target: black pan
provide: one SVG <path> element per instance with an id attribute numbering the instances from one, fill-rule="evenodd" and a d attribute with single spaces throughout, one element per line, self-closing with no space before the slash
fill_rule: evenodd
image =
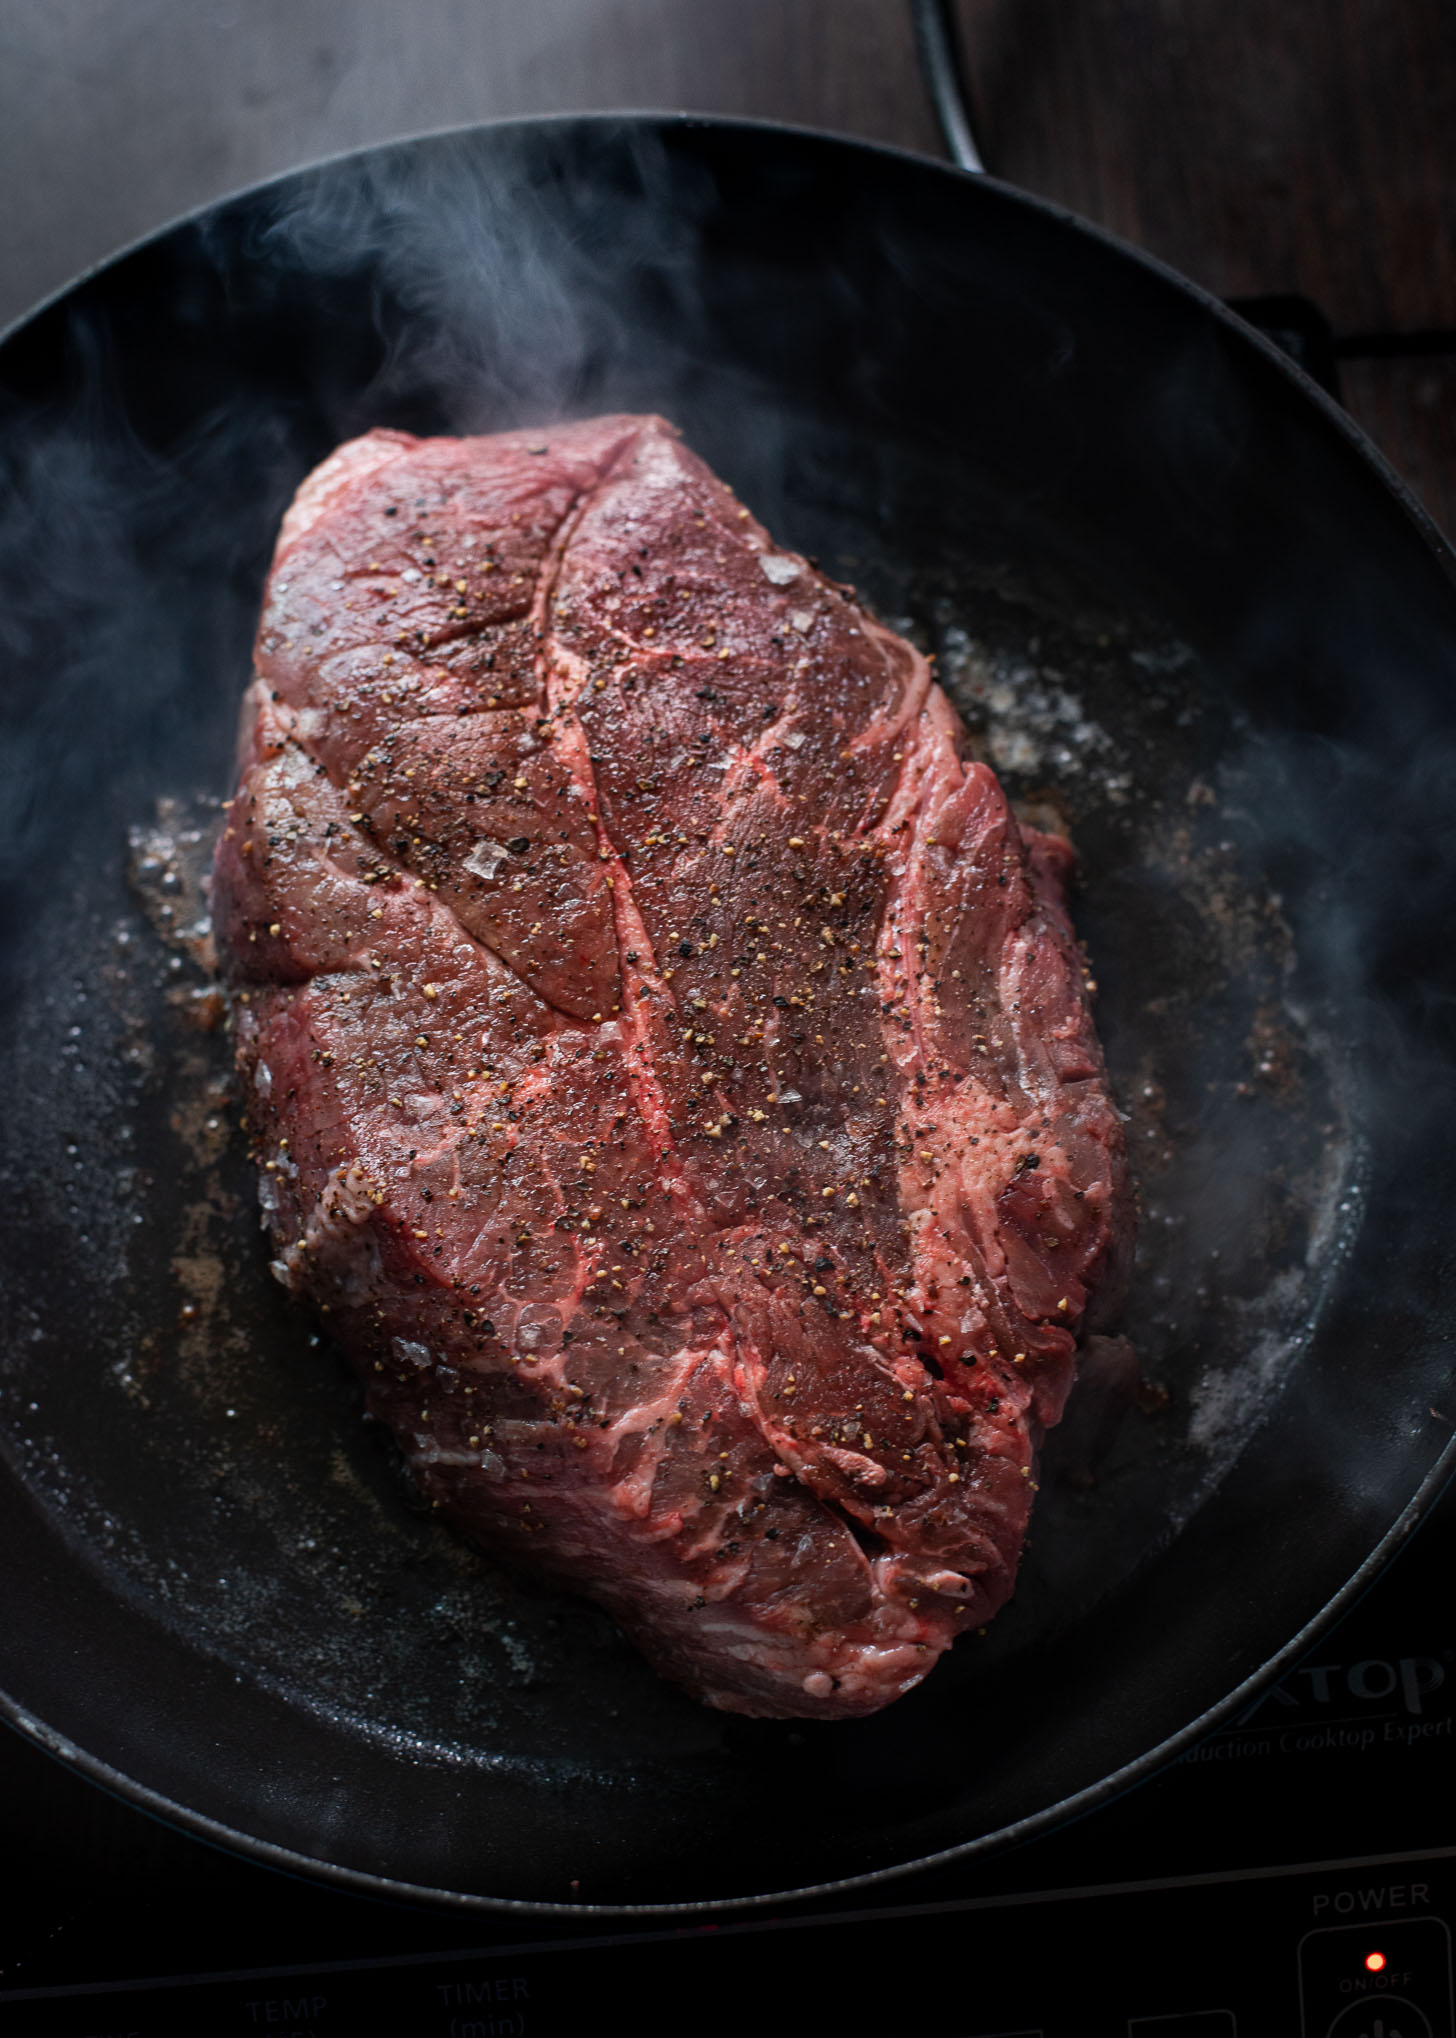
<path id="1" fill-rule="evenodd" d="M 1229 1713 L 1356 1591 L 1433 1498 L 1451 1461 L 1456 625 L 1451 559 L 1419 509 L 1338 411 L 1218 305 L 1156 265 L 1019 193 L 887 152 L 763 126 L 617 118 L 494 127 L 368 152 L 247 193 L 153 239 L 45 306 L 0 349 L 0 641 L 3 645 L 4 1317 L 0 1351 L 0 1682 L 9 1719 L 76 1767 L 199 1834 L 339 1881 L 475 1904 L 683 1907 L 847 1884 L 1035 1830 L 1127 1785 Z M 927 643 L 1017 799 L 1070 827 L 1083 857 L 1079 918 L 1101 981 L 1101 1023 L 1135 1147 L 1145 1215 L 1128 1319 L 1154 1391 L 1121 1416 L 1092 1397 L 1048 1449 L 1032 1545 L 1014 1605 L 886 1715 L 838 1727 L 733 1721 L 661 1686 L 593 1609 L 511 1580 L 442 1536 L 419 1510 L 341 1366 L 270 1282 L 204 966 L 196 881 L 225 790 L 256 605 L 278 516 L 300 476 L 338 440 L 375 424 L 474 430 L 617 407 L 665 411 L 784 541 L 811 552 Z"/>

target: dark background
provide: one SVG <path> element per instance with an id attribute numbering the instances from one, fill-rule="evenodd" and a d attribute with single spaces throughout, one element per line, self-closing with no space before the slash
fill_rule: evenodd
<path id="1" fill-rule="evenodd" d="M 88 264 L 190 208 L 285 168 L 373 141 L 476 119 L 588 108 L 675 108 L 781 119 L 939 155 L 939 138 L 916 66 L 908 7 L 899 0 L 225 0 L 2 0 L 0 33 L 0 322 L 15 318 Z M 1443 0 L 961 0 L 978 135 L 991 170 L 1137 241 L 1223 296 L 1305 295 L 1350 346 L 1340 367 L 1344 400 L 1447 531 L 1456 530 L 1456 19 Z M 212 1854 L 105 1798 L 7 1735 L 0 1737 L 0 1825 L 12 1889 L 0 1913 L 0 1989 L 110 1976 L 323 1959 L 533 1936 L 535 1925 L 422 1916 L 295 1884 Z M 1156 1841 L 1194 1783 L 1175 1773 L 1104 1816 L 1148 1876 L 1169 1870 Z M 1424 1603 L 1389 1647 L 1442 1650 Z M 1067 1875 L 1096 1875 L 1092 1834 L 1060 1862 Z M 1011 1878 L 1037 1879 L 1024 1851 Z"/>

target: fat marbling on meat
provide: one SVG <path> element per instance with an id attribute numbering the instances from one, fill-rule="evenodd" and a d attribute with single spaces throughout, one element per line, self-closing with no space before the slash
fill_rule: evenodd
<path id="1" fill-rule="evenodd" d="M 603 1604 L 660 1671 L 709 1704 L 746 1713 L 833 1718 L 873 1712 L 919 1682 L 958 1633 L 991 1617 L 1011 1593 L 1035 1487 L 1036 1449 L 1072 1387 L 1078 1339 L 1113 1303 L 1132 1228 L 1123 1149 L 1065 901 L 1070 848 L 1019 825 L 918 651 L 768 534 L 661 419 L 618 415 L 541 431 L 454 440 L 379 430 L 340 448 L 302 486 L 282 526 L 261 621 L 242 772 L 215 862 L 214 910 L 278 1277 L 317 1308 L 440 1514 L 474 1543 Z"/>

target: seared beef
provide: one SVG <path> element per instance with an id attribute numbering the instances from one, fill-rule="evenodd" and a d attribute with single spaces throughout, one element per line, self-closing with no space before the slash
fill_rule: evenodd
<path id="1" fill-rule="evenodd" d="M 871 1712 L 919 1682 L 958 1632 L 987 1620 L 1010 1594 L 1035 1485 L 1036 1447 L 1071 1388 L 1079 1333 L 1115 1288 L 1131 1230 L 1122 1148 L 1064 900 L 1068 845 L 1019 828 L 990 769 L 966 759 L 959 723 L 919 653 L 769 536 L 659 419 L 614 416 L 539 433 L 425 441 L 381 431 L 341 448 L 304 485 L 284 522 L 261 623 L 245 763 L 216 863 L 215 913 L 279 1279 L 317 1306 L 441 1514 L 471 1540 L 606 1605 L 657 1667 L 706 1702 L 740 1712 L 832 1718 Z"/>

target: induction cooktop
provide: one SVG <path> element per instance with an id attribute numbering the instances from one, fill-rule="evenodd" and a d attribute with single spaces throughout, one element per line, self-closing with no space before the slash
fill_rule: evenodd
<path id="1" fill-rule="evenodd" d="M 594 2031 L 772 2033 L 832 2027 L 878 2038 L 1453 2038 L 1451 1932 L 1456 1910 L 1456 1494 L 1449 1490 L 1372 1589 L 1281 1683 L 1159 1775 L 1072 1825 L 985 1860 L 892 1880 L 842 1900 L 676 1921 L 420 1911 L 298 1881 L 214 1851 L 99 1793 L 8 1732 L 0 1740 L 10 1892 L 0 1914 L 0 2025 L 8 2036 L 253 2032 L 440 2034 L 440 2038 L 571 2038 Z"/>

